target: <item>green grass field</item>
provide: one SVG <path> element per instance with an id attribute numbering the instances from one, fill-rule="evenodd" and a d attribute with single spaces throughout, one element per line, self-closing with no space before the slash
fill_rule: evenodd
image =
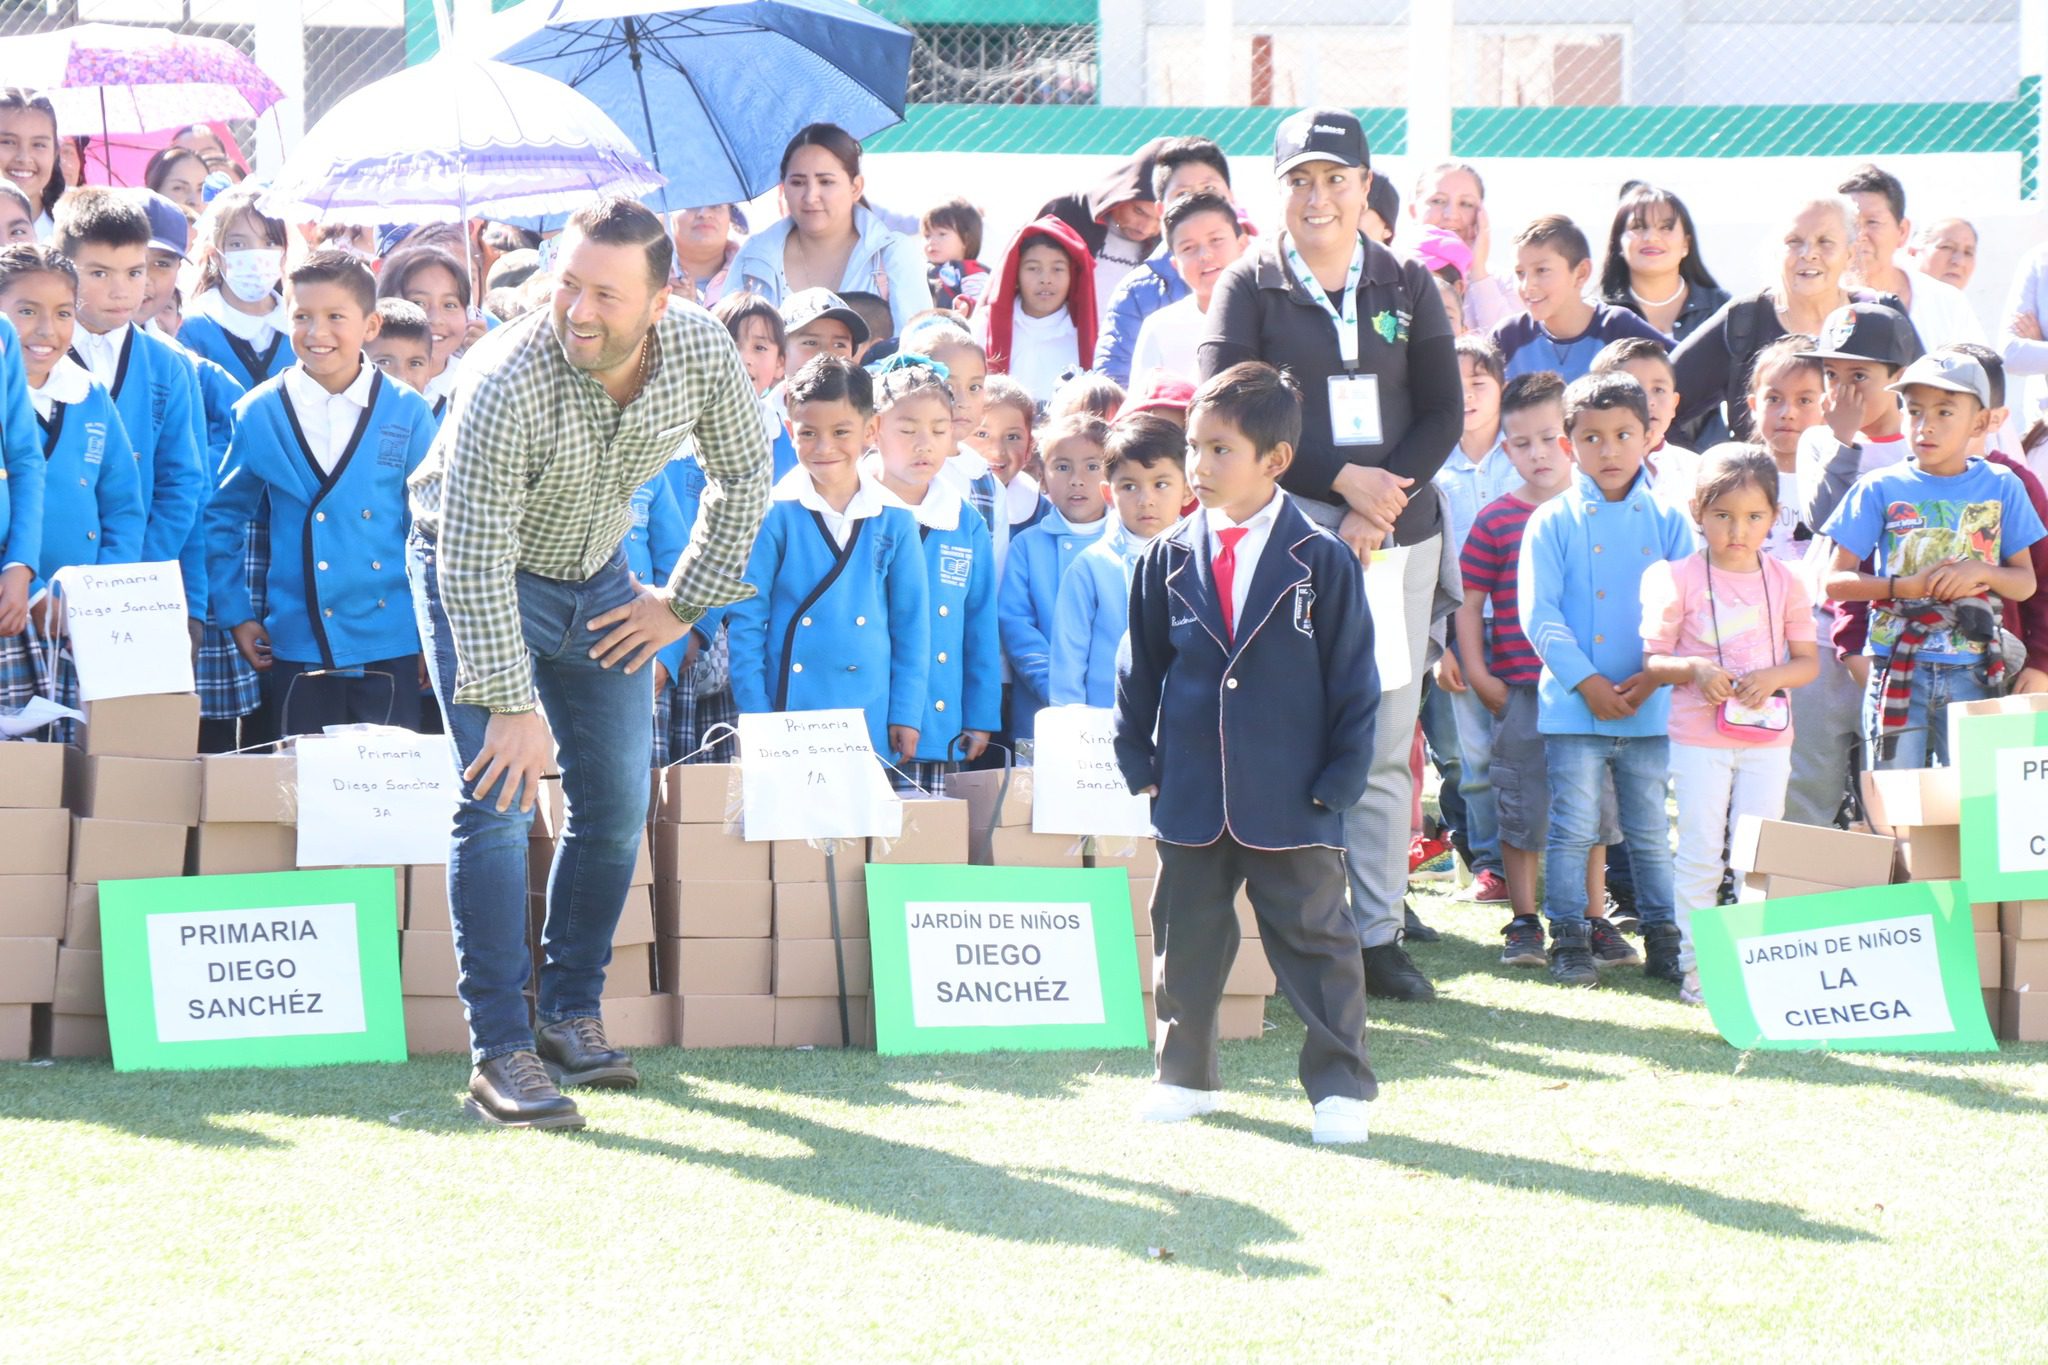
<path id="1" fill-rule="evenodd" d="M 1177 1129 L 1143 1129 L 1127 1118 L 1150 1074 L 1142 1052 L 891 1059 L 826 1052 L 645 1052 L 641 1091 L 588 1096 L 582 1135 L 486 1132 L 459 1115 L 460 1060 L 299 1072 L 125 1075 L 78 1063 L 0 1069 L 0 1357 L 8 1360 L 686 1358 L 699 1359 L 1736 1358 L 2039 1359 L 2048 1322 L 2048 1046 L 1962 1060 L 1733 1052 L 1667 990 L 1633 980 L 1579 993 L 1495 967 L 1497 911 L 1423 901 L 1447 939 L 1417 952 L 1443 992 L 1432 1007 L 1374 1008 L 1371 1041 L 1384 1088 L 1367 1148 L 1315 1150 L 1293 1069 L 1301 1028 L 1277 1000 L 1262 1042 L 1224 1045 L 1227 1113 Z"/>

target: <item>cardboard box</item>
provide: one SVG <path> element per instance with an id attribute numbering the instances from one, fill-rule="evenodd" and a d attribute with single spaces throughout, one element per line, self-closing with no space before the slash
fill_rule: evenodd
<path id="1" fill-rule="evenodd" d="M 2002 907 L 2000 903 L 1992 902 L 1978 902 L 1971 905 L 1973 928 L 1978 931 L 1986 931 L 1999 932 L 2002 927 L 2001 921 Z"/>
<path id="2" fill-rule="evenodd" d="M 45 874 L 28 876 L 0 876 L 0 939 L 21 938 L 59 938 L 64 936 L 68 883 L 63 876 Z"/>
<path id="3" fill-rule="evenodd" d="M 1156 960 L 1154 956 L 1154 939 L 1148 936 L 1140 935 L 1135 939 L 1138 970 L 1138 983 L 1140 990 L 1149 996 L 1156 982 Z"/>
<path id="4" fill-rule="evenodd" d="M 771 996 L 773 961 L 772 941 L 764 938 L 706 939 L 664 939 L 659 945 L 660 961 L 659 988 L 675 995 L 734 995 Z"/>
<path id="5" fill-rule="evenodd" d="M 978 865 L 1060 867 L 1079 867 L 1083 865 L 1082 839 L 1071 835 L 1036 834 L 1027 828 L 1001 826 L 992 832 L 970 828 L 974 854 L 973 861 Z"/>
<path id="6" fill-rule="evenodd" d="M 844 1046 L 838 998 L 834 997 L 782 997 L 774 999 L 775 1022 L 773 1044 L 778 1047 L 815 1047 L 836 1048 Z M 866 1046 L 869 1022 L 868 1000 L 863 997 L 849 997 L 846 1003 L 848 1024 L 853 1047 Z"/>
<path id="7" fill-rule="evenodd" d="M 779 997 L 836 996 L 839 990 L 835 943 L 829 939 L 793 939 L 779 938 L 774 941 L 774 993 Z M 870 942 L 864 938 L 847 938 L 842 941 L 846 992 L 851 995 L 867 996 L 871 988 Z"/>
<path id="8" fill-rule="evenodd" d="M 1982 989 L 1981 993 L 1988 1024 L 1995 1038 L 2002 1039 L 2006 1036 L 2002 1030 L 2000 1014 L 2001 1010 L 2000 989 L 1987 987 Z"/>
<path id="9" fill-rule="evenodd" d="M 637 885 L 629 887 L 622 911 L 612 939 L 614 948 L 653 944 L 657 937 L 655 929 L 651 887 Z"/>
<path id="10" fill-rule="evenodd" d="M 1133 913 L 1134 931 L 1139 937 L 1148 937 L 1152 932 L 1152 922 L 1150 912 L 1150 903 L 1155 884 L 1153 879 L 1133 876 L 1128 880 Z"/>
<path id="11" fill-rule="evenodd" d="M 659 824 L 655 830 L 655 876 L 659 882 L 692 881 L 771 881 L 771 844 L 764 841 L 750 843 L 714 824 Z"/>
<path id="12" fill-rule="evenodd" d="M 84 948 L 99 948 L 101 944 L 99 889 L 97 884 L 69 885 L 68 890 L 62 938 L 68 945 Z"/>
<path id="13" fill-rule="evenodd" d="M 63 946 L 58 949 L 52 1006 L 54 1012 L 75 1015 L 105 1015 L 105 997 L 102 955 L 100 951 Z"/>
<path id="14" fill-rule="evenodd" d="M 1861 793 L 1867 817 L 1877 833 L 1893 833 L 1900 827 L 1959 825 L 1961 820 L 1959 769 L 1954 767 L 1905 769 L 1872 769 L 1861 773 Z"/>
<path id="15" fill-rule="evenodd" d="M 114 755 L 145 758 L 190 760 L 196 758 L 201 704 L 196 694 L 186 693 L 115 698 L 84 703 L 85 721 L 78 729 L 78 746 L 88 755 Z"/>
<path id="16" fill-rule="evenodd" d="M 1755 892 L 1756 900 L 1777 900 L 1809 895 L 1827 894 L 1846 889 L 1832 884 L 1773 874 L 1748 873 L 1744 875 L 1742 889 Z M 1753 898 L 1745 896 L 1740 899 L 1748 900 Z"/>
<path id="17" fill-rule="evenodd" d="M 2003 903 L 1998 908 L 1996 927 L 2005 936 L 2023 940 L 2048 939 L 2048 900 Z M 1980 923 L 1979 928 L 1987 927 Z"/>
<path id="18" fill-rule="evenodd" d="M 77 816 L 191 826 L 198 822 L 201 803 L 201 766 L 198 760 L 149 759 L 120 756 L 89 756 L 72 749 L 66 767 L 65 802 Z"/>
<path id="19" fill-rule="evenodd" d="M 112 1056 L 107 1021 L 103 1015 L 76 1015 L 52 1012 L 49 1016 L 49 1056 L 61 1059 L 104 1059 Z"/>
<path id="20" fill-rule="evenodd" d="M 767 938 L 772 931 L 775 887 L 767 881 L 735 882 L 691 882 L 668 883 L 656 888 L 655 912 L 658 935 L 665 937 L 696 938 Z"/>
<path id="21" fill-rule="evenodd" d="M 404 924 L 407 929 L 452 932 L 452 917 L 448 897 L 446 865 L 441 864 L 413 865 L 402 870 L 406 895 L 406 911 Z"/>
<path id="22" fill-rule="evenodd" d="M 0 809 L 0 875 L 68 875 L 72 816 L 60 806 L 46 809 Z"/>
<path id="23" fill-rule="evenodd" d="M 0 808 L 52 808 L 65 805 L 66 756 L 73 751 L 60 744 L 26 741 L 0 742 Z"/>
<path id="24" fill-rule="evenodd" d="M 1975 936 L 1980 982 L 1983 988 L 1994 989 L 2003 985 L 2002 940 L 2000 934 L 1977 931 Z"/>
<path id="25" fill-rule="evenodd" d="M 1950 704 L 1947 709 L 1948 737 L 1948 752 L 1953 759 L 1961 753 L 1960 734 L 1961 721 L 1975 715 L 2024 714 L 2048 711 L 2048 693 L 2004 696 Z"/>
<path id="26" fill-rule="evenodd" d="M 192 834 L 188 869 L 195 875 L 229 874 L 296 870 L 296 828 L 272 823 L 201 823 Z"/>
<path id="27" fill-rule="evenodd" d="M 730 822 L 736 826 L 739 818 L 741 797 L 740 772 L 737 764 L 700 764 L 678 763 L 655 771 L 652 805 L 657 822 L 668 824 L 707 824 L 721 827 Z"/>
<path id="28" fill-rule="evenodd" d="M 1261 995 L 1232 995 L 1226 994 L 1220 1003 L 1218 1013 L 1218 1036 L 1220 1040 L 1250 1041 L 1259 1039 L 1264 1032 L 1266 998 Z"/>
<path id="29" fill-rule="evenodd" d="M 945 795 L 967 802 L 970 828 L 985 831 L 997 827 L 1030 827 L 1033 796 L 1033 772 L 1028 767 L 951 773 L 946 779 Z"/>
<path id="30" fill-rule="evenodd" d="M 615 1048 L 634 1049 L 675 1046 L 677 1036 L 674 996 L 650 993 L 646 995 L 605 997 L 602 1006 L 602 1018 L 608 1040 Z"/>
<path id="31" fill-rule="evenodd" d="M 767 1047 L 775 1044 L 776 1000 L 769 996 L 721 995 L 674 996 L 680 1045 L 685 1048 Z"/>
<path id="32" fill-rule="evenodd" d="M 1259 927 L 1256 912 L 1251 903 L 1248 886 L 1240 886 L 1234 901 L 1234 908 L 1237 914 L 1241 935 L 1248 938 L 1255 938 L 1259 936 Z"/>
<path id="33" fill-rule="evenodd" d="M 655 975 L 654 944 L 648 943 L 613 948 L 611 961 L 607 967 L 601 997 L 607 1000 L 617 997 L 635 997 L 649 995 L 657 989 Z"/>
<path id="34" fill-rule="evenodd" d="M 774 934 L 778 939 L 831 939 L 831 883 L 782 884 L 774 888 Z M 842 882 L 837 884 L 841 938 L 867 940 L 869 922 L 867 888 L 863 882 Z"/>
<path id="35" fill-rule="evenodd" d="M 1268 996 L 1277 989 L 1277 980 L 1264 951 L 1262 942 L 1256 939 L 1243 939 L 1224 985 L 1225 996 Z"/>
<path id="36" fill-rule="evenodd" d="M 1850 888 L 1889 885 L 1896 846 L 1891 838 L 1761 819 L 1747 814 L 1739 817 L 1731 841 L 1730 863 L 1738 871 L 1781 875 L 1812 882 L 1824 882 Z"/>
<path id="37" fill-rule="evenodd" d="M 54 937 L 23 937 L 19 938 L 0 938 L 0 1005 L 47 1004 L 54 998 L 59 952 L 58 940 Z"/>
<path id="38" fill-rule="evenodd" d="M 22 1062 L 30 1059 L 34 1006 L 29 1004 L 0 1005 L 0 1061 Z"/>
<path id="39" fill-rule="evenodd" d="M 142 878 L 178 877 L 184 873 L 188 829 L 185 825 L 90 818 L 74 820 L 70 879 L 79 884 Z"/>
<path id="40" fill-rule="evenodd" d="M 2000 993 L 2000 1020 L 1998 1032 L 2001 1038 L 2021 1042 L 2048 1042 L 2048 990 L 2025 990 L 2003 989 Z"/>
<path id="41" fill-rule="evenodd" d="M 637 850 L 633 870 L 628 884 L 637 887 L 653 887 L 655 880 L 651 839 L 643 832 Z"/>
<path id="42" fill-rule="evenodd" d="M 452 996 L 407 996 L 402 1001 L 408 1054 L 415 1055 L 454 1053 L 468 1054 L 470 1039 L 462 1001 Z"/>
<path id="43" fill-rule="evenodd" d="M 288 754 L 204 755 L 200 760 L 201 776 L 200 820 L 211 823 L 261 823 L 296 824 L 297 815 L 296 756 Z"/>
<path id="44" fill-rule="evenodd" d="M 1092 867 L 1125 867 L 1133 878 L 1157 879 L 1159 864 L 1156 841 L 1148 837 L 1122 836 L 1099 836 L 1089 840 L 1086 863 Z"/>
<path id="45" fill-rule="evenodd" d="M 792 840 L 777 840 L 770 843 L 772 880 L 777 884 L 822 883 L 829 879 L 825 841 L 815 844 Z M 832 870 L 840 881 L 860 880 L 864 874 L 860 870 L 868 860 L 868 840 L 850 838 L 831 840 Z"/>
<path id="46" fill-rule="evenodd" d="M 401 991 L 404 996 L 429 997 L 455 997 L 458 974 L 452 932 L 406 930 L 400 936 Z"/>
<path id="47" fill-rule="evenodd" d="M 1899 862 L 1911 881 L 1943 881 L 1961 878 L 1960 827 L 1956 825 L 1899 826 Z"/>
<path id="48" fill-rule="evenodd" d="M 902 801 L 902 831 L 896 839 L 872 838 L 868 840 L 869 860 L 876 863 L 965 865 L 969 859 L 969 804 L 961 798 L 935 797 Z"/>
<path id="49" fill-rule="evenodd" d="M 2007 938 L 2001 937 L 2001 984 L 2004 988 L 2016 990 L 2032 989 L 2048 995 L 2048 940 Z"/>

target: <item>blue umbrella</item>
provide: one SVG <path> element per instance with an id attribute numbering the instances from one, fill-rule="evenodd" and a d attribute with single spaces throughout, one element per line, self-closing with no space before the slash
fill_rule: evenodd
<path id="1" fill-rule="evenodd" d="M 645 128 L 646 151 L 685 205 L 747 201 L 776 184 L 783 147 L 800 128 L 815 121 L 833 123 L 860 139 L 903 120 L 912 44 L 910 33 L 846 0 L 723 0 L 665 11 L 648 11 L 633 0 L 537 0 L 505 16 L 511 36 L 492 41 L 498 60 L 544 72 L 579 90 L 625 128 Z"/>

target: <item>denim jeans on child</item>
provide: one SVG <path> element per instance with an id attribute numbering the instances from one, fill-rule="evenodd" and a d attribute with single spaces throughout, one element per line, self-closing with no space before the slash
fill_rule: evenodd
<path id="1" fill-rule="evenodd" d="M 634 588 L 623 550 L 590 579 L 575 584 L 517 572 L 516 582 L 524 639 L 533 656 L 536 690 L 555 739 L 568 821 L 549 877 L 536 1010 L 542 1022 L 599 1015 L 604 976 L 646 822 L 650 795 L 652 670 L 603 669 L 589 653 L 598 636 L 586 628 L 591 618 L 630 601 Z M 532 817 L 515 804 L 501 813 L 497 785 L 480 801 L 467 786 L 455 819 L 447 872 L 459 977 L 475 1061 L 535 1046 L 524 993 L 532 967 L 527 935 L 527 847 Z M 452 702 L 457 661 L 439 588 L 436 546 L 416 531 L 408 544 L 408 565 L 420 635 L 458 770 L 465 770 L 482 748 L 491 714 L 484 708 Z"/>
<path id="2" fill-rule="evenodd" d="M 1866 768 L 1917 768 L 1931 765 L 1946 766 L 1955 760 L 1948 752 L 1948 704 L 1984 699 L 1992 694 L 1971 664 L 1916 661 L 1906 721 L 1890 757 L 1881 757 L 1882 749 L 1873 738 L 1881 733 L 1882 693 L 1885 675 L 1884 660 L 1875 660 L 1863 695 L 1861 719 Z"/>
<path id="3" fill-rule="evenodd" d="M 1643 925 L 1674 922 L 1673 867 L 1666 802 L 1670 741 L 1663 735 L 1624 737 L 1577 734 L 1544 735 L 1552 808 L 1545 857 L 1544 914 L 1554 922 L 1582 922 L 1586 917 L 1585 860 L 1600 834 L 1603 774 L 1611 771 L 1620 826 L 1628 844 L 1635 877 L 1635 903 Z"/>
<path id="4" fill-rule="evenodd" d="M 1462 693 L 1444 693 L 1453 714 L 1460 765 L 1460 792 L 1465 810 L 1467 840 L 1472 853 L 1472 870 L 1504 873 L 1500 853 L 1498 816 L 1491 774 L 1491 762 L 1495 718 L 1469 687 Z"/>

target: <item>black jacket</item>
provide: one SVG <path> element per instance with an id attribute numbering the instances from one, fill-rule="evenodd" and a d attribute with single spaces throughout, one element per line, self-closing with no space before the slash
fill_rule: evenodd
<path id="1" fill-rule="evenodd" d="M 1344 371 L 1331 316 L 1289 274 L 1280 255 L 1281 233 L 1262 240 L 1222 274 L 1215 288 L 1198 351 L 1198 370 L 1204 380 L 1239 362 L 1257 360 L 1291 372 L 1302 391 L 1303 437 L 1282 483 L 1290 493 L 1336 505 L 1344 501 L 1330 486 L 1344 464 L 1382 467 L 1412 480 L 1408 506 L 1395 525 L 1394 544 L 1413 544 L 1439 533 L 1439 503 L 1428 486 L 1463 430 L 1463 391 L 1449 323 L 1433 278 L 1420 263 L 1400 260 L 1379 244 L 1367 241 L 1365 267 L 1358 286 L 1360 342 L 1357 374 L 1377 376 L 1383 440 L 1379 445 L 1336 446 L 1331 433 L 1327 379 Z"/>
<path id="2" fill-rule="evenodd" d="M 1161 137 L 1150 141 L 1135 155 L 1117 166 L 1089 190 L 1062 195 L 1042 205 L 1035 217 L 1058 217 L 1078 234 L 1093 256 L 1101 253 L 1108 231 L 1106 221 L 1109 210 L 1118 204 L 1135 200 L 1152 200 L 1154 196 L 1151 184 L 1156 155 L 1169 139 Z M 1156 237 L 1142 246 L 1147 255 L 1157 245 Z"/>

